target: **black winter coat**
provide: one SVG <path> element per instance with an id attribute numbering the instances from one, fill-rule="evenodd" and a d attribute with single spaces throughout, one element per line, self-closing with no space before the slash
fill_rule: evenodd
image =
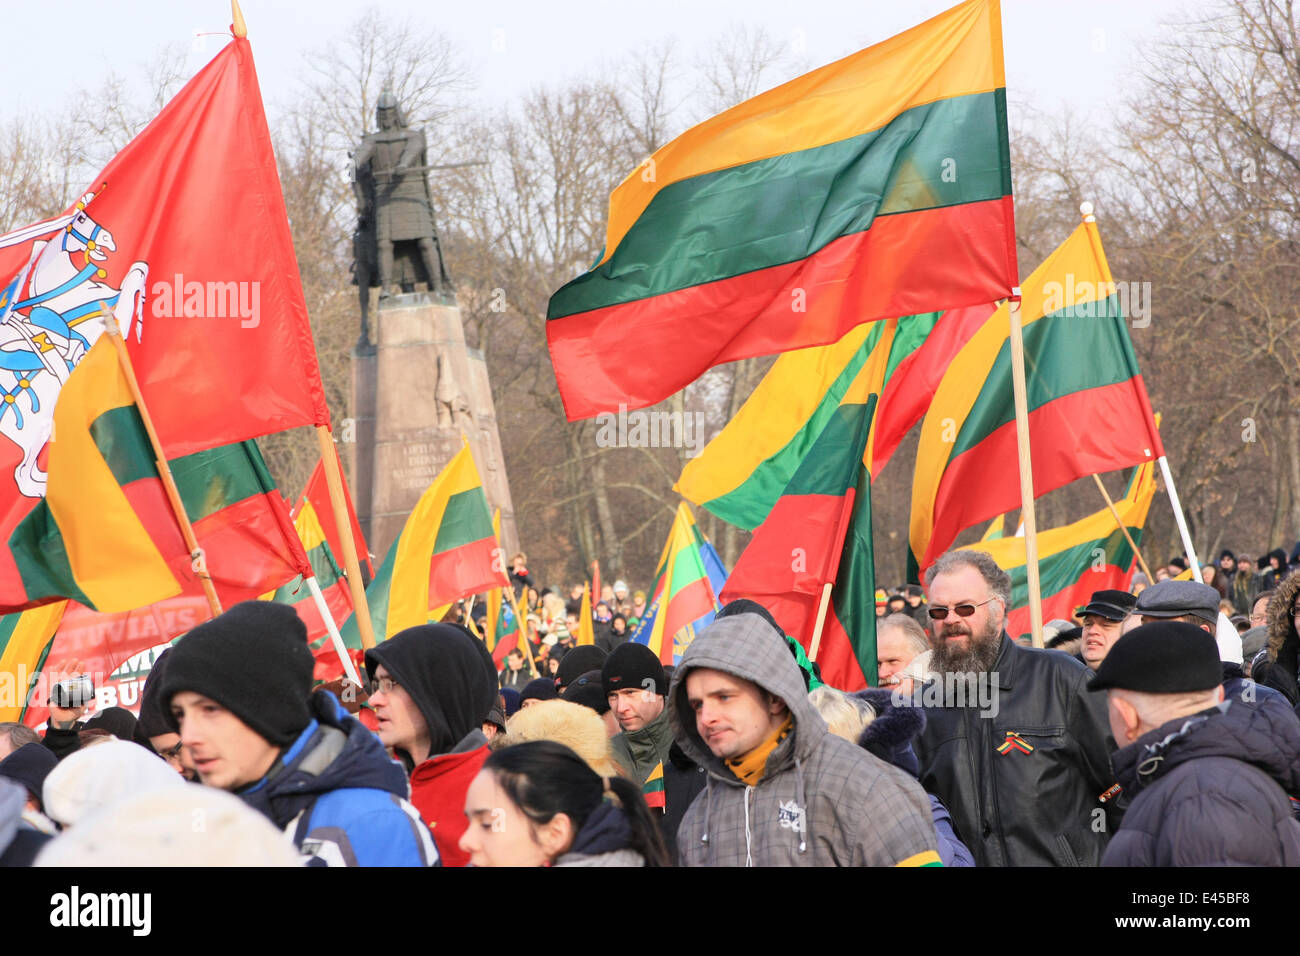
<path id="1" fill-rule="evenodd" d="M 1107 866 L 1200 866 L 1217 865 L 1300 866 L 1300 822 L 1295 821 L 1287 793 L 1300 793 L 1300 725 L 1284 709 L 1246 706 L 1230 701 L 1198 714 L 1170 721 L 1114 753 L 1113 763 L 1120 782 L 1131 800 L 1122 824 L 1101 861 Z"/>
<path id="2" fill-rule="evenodd" d="M 958 838 L 970 849 L 978 866 L 1095 866 L 1121 815 L 1113 800 L 1103 804 L 1098 798 L 1114 784 L 1110 768 L 1105 694 L 1088 692 L 1092 671 L 1060 651 L 1025 648 L 1016 644 L 1004 633 L 992 675 L 992 706 L 985 708 L 973 701 L 962 707 L 938 705 L 937 682 L 926 683 L 918 693 L 928 721 L 915 742 L 922 786 L 948 806 Z M 1008 743 L 1016 733 L 1030 751 Z"/>

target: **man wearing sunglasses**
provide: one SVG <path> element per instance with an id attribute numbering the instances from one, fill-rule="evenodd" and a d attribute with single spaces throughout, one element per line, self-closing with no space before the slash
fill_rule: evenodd
<path id="1" fill-rule="evenodd" d="M 948 806 L 960 838 L 972 850 L 978 866 L 1097 865 L 1119 817 L 1112 800 L 1100 799 L 1112 788 L 1107 733 L 1106 699 L 1087 690 L 1092 671 L 1065 653 L 1021 647 L 1004 630 L 1011 578 L 984 552 L 963 550 L 945 553 L 926 572 L 934 680 L 922 687 L 917 700 L 926 707 L 927 724 L 916 742 L 923 786 Z"/>

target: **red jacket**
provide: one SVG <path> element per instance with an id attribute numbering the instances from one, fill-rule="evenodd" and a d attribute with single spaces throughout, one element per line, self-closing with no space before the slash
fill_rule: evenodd
<path id="1" fill-rule="evenodd" d="M 468 826 L 464 813 L 465 795 L 470 785 L 482 767 L 489 753 L 488 745 L 484 744 L 471 750 L 434 756 L 416 766 L 410 777 L 411 793 L 410 800 L 432 832 L 443 866 L 467 866 L 471 857 L 459 848 L 459 841 Z"/>

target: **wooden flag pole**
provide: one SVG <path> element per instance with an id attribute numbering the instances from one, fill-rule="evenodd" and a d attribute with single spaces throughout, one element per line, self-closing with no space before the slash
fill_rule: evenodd
<path id="1" fill-rule="evenodd" d="M 514 595 L 512 585 L 508 582 L 503 589 L 503 593 L 509 600 L 516 619 L 517 634 L 526 651 L 531 675 L 535 678 L 540 676 L 536 663 L 531 643 L 528 638 L 527 623 L 525 618 L 520 615 L 518 603 Z"/>
<path id="2" fill-rule="evenodd" d="M 819 648 L 820 640 L 832 593 L 834 582 L 830 580 L 824 584 L 813 634 L 810 644 L 808 656 L 810 661 L 815 661 Z"/>
<path id="3" fill-rule="evenodd" d="M 1121 517 L 1098 475 L 1094 474 L 1093 476 L 1098 488 L 1119 528 L 1133 551 L 1143 572 L 1147 577 L 1149 582 L 1154 583 L 1155 580 L 1138 547 Z"/>
<path id="4" fill-rule="evenodd" d="M 112 340 L 126 381 L 151 443 L 160 477 L 192 562 L 192 567 L 198 576 L 213 617 L 222 614 L 222 607 L 206 565 L 204 553 L 198 542 L 143 398 L 126 345 L 116 321 L 108 305 L 101 301 L 100 306 L 103 318 L 105 334 Z"/>
<path id="5" fill-rule="evenodd" d="M 1022 506 L 1022 521 L 1024 525 L 1032 643 L 1035 648 L 1043 648 L 1041 593 L 1039 574 L 1030 443 L 1028 425 L 1021 310 L 1020 287 L 1015 287 L 1008 302 L 1017 438 Z"/>
<path id="6" fill-rule="evenodd" d="M 337 454 L 329 427 L 324 425 L 316 425 L 316 433 L 333 514 L 339 532 L 345 570 L 363 649 L 372 649 L 375 645 L 375 638 L 366 595 L 362 580 L 359 559 L 346 504 Z"/>

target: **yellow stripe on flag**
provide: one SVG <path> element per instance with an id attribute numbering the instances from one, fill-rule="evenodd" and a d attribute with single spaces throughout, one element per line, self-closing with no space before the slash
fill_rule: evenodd
<path id="1" fill-rule="evenodd" d="M 431 619 L 429 585 L 429 558 L 432 554 L 444 513 L 452 496 L 482 486 L 468 444 L 448 464 L 421 497 L 406 522 L 398 542 L 390 590 L 386 634 L 390 636 L 410 627 L 423 625 Z"/>
<path id="2" fill-rule="evenodd" d="M 1115 519 L 1108 508 L 1103 508 L 1071 524 L 1038 533 L 1038 550 L 1040 561 L 1051 555 L 1060 553 L 1085 542 L 1103 540 L 1116 530 Z M 1156 489 L 1154 473 L 1155 463 L 1147 461 L 1139 465 L 1129 494 L 1113 503 L 1126 527 L 1143 529 Z M 1026 539 L 1022 536 L 1013 536 L 989 541 L 982 541 L 968 547 L 988 553 L 1002 569 L 1009 571 L 1026 563 Z"/>
<path id="3" fill-rule="evenodd" d="M 112 341 L 106 334 L 93 346 L 64 384 L 54 410 L 54 428 L 50 445 L 46 503 L 60 533 L 71 569 L 79 587 L 97 611 L 124 612 L 180 594 L 181 588 L 130 503 L 91 434 L 90 427 L 105 411 L 134 405 Z"/>
<path id="4" fill-rule="evenodd" d="M 21 612 L 0 654 L 0 722 L 16 722 L 21 718 L 30 681 L 40 664 L 41 659 L 57 630 L 67 605 L 67 601 L 61 601 Z"/>
<path id="5" fill-rule="evenodd" d="M 838 142 L 882 127 L 907 109 L 953 97 L 1004 88 L 1000 0 L 969 0 L 909 30 L 746 101 L 699 124 L 655 152 L 650 159 L 635 170 L 613 191 L 602 263 L 607 260 L 659 191 L 673 183 L 730 167 Z"/>
<path id="6" fill-rule="evenodd" d="M 593 612 L 591 600 L 590 587 L 588 583 L 584 582 L 584 589 L 579 618 L 579 625 L 576 645 L 594 645 L 594 633 Z"/>
<path id="7" fill-rule="evenodd" d="M 1003 302 L 950 363 L 922 424 L 912 491 L 910 543 L 919 561 L 924 556 L 934 524 L 934 504 L 956 438 L 981 392 L 1010 333 L 1009 305 Z M 1071 305 L 1077 306 L 1108 297 L 1107 274 L 1083 223 L 1022 283 L 1021 323 L 1026 328 L 1046 315 L 1061 309 L 1064 284 L 1073 281 Z"/>

